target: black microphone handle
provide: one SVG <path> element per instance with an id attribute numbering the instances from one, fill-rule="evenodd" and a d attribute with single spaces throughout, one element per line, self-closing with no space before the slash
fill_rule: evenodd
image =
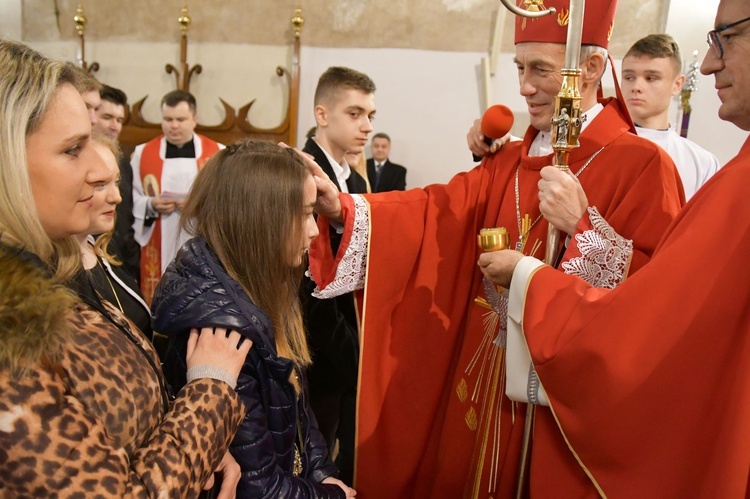
<path id="1" fill-rule="evenodd" d="M 485 136 L 483 140 L 488 146 L 491 146 L 494 140 L 492 138 Z M 474 162 L 481 162 L 483 158 L 473 153 L 472 152 L 472 157 Z"/>

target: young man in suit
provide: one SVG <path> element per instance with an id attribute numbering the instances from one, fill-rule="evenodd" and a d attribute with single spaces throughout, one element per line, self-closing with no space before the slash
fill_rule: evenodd
<path id="1" fill-rule="evenodd" d="M 371 142 L 372 158 L 367 159 L 367 173 L 369 180 L 373 192 L 382 192 L 398 190 L 404 191 L 406 187 L 406 168 L 400 165 L 391 162 L 389 158 L 391 142 L 390 137 L 386 134 L 381 132 L 374 135 Z"/>
<path id="2" fill-rule="evenodd" d="M 306 278 L 303 291 L 303 311 L 314 362 L 309 374 L 310 401 L 320 428 L 333 455 L 336 439 L 339 443 L 336 463 L 341 471 L 341 479 L 351 486 L 353 478 L 356 404 L 359 349 L 359 328 L 353 292 L 330 300 L 321 300 L 311 297 L 315 284 Z M 369 135 L 372 131 L 372 119 L 375 113 L 374 95 L 375 85 L 368 76 L 352 69 L 343 67 L 330 67 L 320 76 L 314 99 L 314 110 L 317 126 L 314 136 L 308 138 L 303 151 L 311 154 L 340 192 L 367 193 L 366 180 L 347 164 L 346 153 L 363 153 Z M 330 243 L 336 252 L 342 235 L 333 230 Z"/>

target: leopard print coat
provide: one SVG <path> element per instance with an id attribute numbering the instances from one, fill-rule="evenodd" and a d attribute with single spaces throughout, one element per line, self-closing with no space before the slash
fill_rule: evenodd
<path id="1" fill-rule="evenodd" d="M 112 320 L 78 301 L 68 290 L 52 283 L 32 257 L 0 246 L 0 497 L 197 497 L 206 480 L 219 463 L 244 415 L 245 407 L 228 384 L 207 378 L 188 383 L 170 405 L 163 393 L 165 384 L 156 353 L 144 336 L 110 308 Z"/>

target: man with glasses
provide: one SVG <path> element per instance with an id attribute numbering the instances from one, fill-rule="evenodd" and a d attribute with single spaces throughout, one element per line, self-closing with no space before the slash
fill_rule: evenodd
<path id="1" fill-rule="evenodd" d="M 510 286 L 509 327 L 518 331 L 545 389 L 559 425 L 600 494 L 621 497 L 745 498 L 750 494 L 748 471 L 750 467 L 750 266 L 746 260 L 750 252 L 750 138 L 735 157 L 699 190 L 664 236 L 652 258 L 636 275 L 611 291 L 596 289 L 511 250 L 480 255 L 478 263 L 484 274 L 500 286 Z M 750 4 L 745 0 L 721 0 L 701 72 L 713 76 L 721 103 L 718 116 L 750 132 Z"/>
<path id="2" fill-rule="evenodd" d="M 719 59 L 723 59 L 724 55 L 724 48 L 721 39 L 723 36 L 728 44 L 733 32 L 726 32 L 729 30 L 747 22 L 750 21 L 750 17 L 748 17 L 737 21 L 717 28 L 708 32 L 707 37 L 707 42 L 710 48 Z"/>

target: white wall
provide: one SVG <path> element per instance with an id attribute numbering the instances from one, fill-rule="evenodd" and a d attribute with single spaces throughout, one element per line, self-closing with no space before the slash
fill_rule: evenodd
<path id="1" fill-rule="evenodd" d="M 16 39 L 16 40 L 21 38 L 22 10 L 20 1 L 8 0 L 0 0 L 0 38 Z"/>

